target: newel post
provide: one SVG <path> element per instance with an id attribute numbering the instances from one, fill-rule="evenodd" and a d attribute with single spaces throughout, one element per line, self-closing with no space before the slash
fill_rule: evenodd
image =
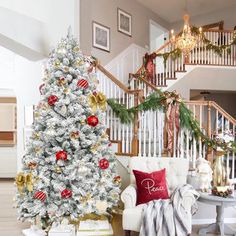
<path id="1" fill-rule="evenodd" d="M 210 139 L 211 137 L 212 133 L 211 124 L 212 126 L 211 121 L 211 103 L 212 102 L 208 101 L 207 110 L 207 135 Z M 207 157 L 206 157 L 208 161 L 210 161 L 212 164 L 213 160 L 212 149 L 211 147 L 207 147 Z"/>

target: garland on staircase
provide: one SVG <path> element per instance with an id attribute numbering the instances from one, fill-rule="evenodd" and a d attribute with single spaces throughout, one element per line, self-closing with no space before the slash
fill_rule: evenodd
<path id="1" fill-rule="evenodd" d="M 192 112 L 189 110 L 176 92 L 171 92 L 158 90 L 147 97 L 143 102 L 136 106 L 127 109 L 124 104 L 120 104 L 114 99 L 108 99 L 107 102 L 117 117 L 120 119 L 121 123 L 126 124 L 132 123 L 137 112 L 153 111 L 160 110 L 165 112 L 167 124 L 168 142 L 168 149 L 170 150 L 172 146 L 173 134 L 173 120 L 176 129 L 179 130 L 180 127 L 190 131 L 197 140 L 201 140 L 204 144 L 211 148 L 215 149 L 218 147 L 227 152 L 236 152 L 236 142 L 234 141 L 227 143 L 214 139 L 212 139 L 203 133 L 198 122 L 194 117 Z"/>
<path id="2" fill-rule="evenodd" d="M 232 42 L 228 44 L 225 44 L 226 39 L 222 32 L 219 34 L 218 43 L 220 45 L 217 45 L 206 38 L 204 32 L 200 32 L 198 28 L 192 25 L 191 30 L 192 34 L 194 34 L 197 38 L 198 36 L 203 43 L 205 45 L 199 48 L 199 50 L 203 50 L 205 46 L 206 50 L 211 50 L 214 52 L 219 56 L 222 57 L 224 51 L 228 54 L 231 54 L 231 46 L 236 45 L 236 31 L 234 31 Z M 167 60 L 171 57 L 174 61 L 175 60 L 181 57 L 183 53 L 182 53 L 181 49 L 177 48 L 174 49 L 168 52 L 162 53 L 155 53 L 155 52 L 147 56 L 154 59 L 157 57 L 162 57 L 163 59 L 164 67 L 166 67 Z M 139 72 L 139 73 L 133 75 L 133 77 L 138 78 L 146 78 L 147 70 L 145 66 L 145 60 L 143 64 L 143 66 Z"/>

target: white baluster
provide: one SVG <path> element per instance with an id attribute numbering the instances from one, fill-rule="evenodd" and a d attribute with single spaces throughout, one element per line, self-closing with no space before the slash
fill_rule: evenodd
<path id="1" fill-rule="evenodd" d="M 143 132 L 143 155 L 146 156 L 146 122 L 147 116 L 146 118 L 147 112 L 145 112 L 144 115 L 144 121 L 143 125 L 144 123 Z"/>
<path id="2" fill-rule="evenodd" d="M 156 156 L 157 156 L 157 150 L 156 152 L 157 148 L 157 134 L 159 137 L 159 128 L 160 130 L 159 123 L 156 121 L 158 121 L 158 117 L 159 111 L 154 111 L 153 114 L 154 118 L 152 132 L 153 130 L 153 155 Z"/>

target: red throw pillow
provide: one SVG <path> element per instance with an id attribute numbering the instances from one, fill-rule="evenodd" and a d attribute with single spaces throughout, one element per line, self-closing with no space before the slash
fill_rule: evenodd
<path id="1" fill-rule="evenodd" d="M 162 169 L 162 170 L 149 173 L 142 172 L 137 170 L 133 170 L 134 176 L 135 174 L 137 189 L 137 205 L 149 202 L 150 201 L 156 199 L 167 199 L 169 198 L 166 181 L 166 173 L 165 169 Z"/>

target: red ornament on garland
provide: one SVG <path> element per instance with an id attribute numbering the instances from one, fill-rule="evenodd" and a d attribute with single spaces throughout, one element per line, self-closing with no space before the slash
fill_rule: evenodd
<path id="1" fill-rule="evenodd" d="M 89 85 L 87 80 L 83 79 L 82 79 L 78 81 L 77 86 L 78 87 L 83 89 L 87 89 Z"/>
<path id="2" fill-rule="evenodd" d="M 93 127 L 95 127 L 98 123 L 99 121 L 97 117 L 93 115 L 91 117 L 90 115 L 87 119 L 87 124 Z"/>
<path id="3" fill-rule="evenodd" d="M 44 83 L 39 86 L 39 90 L 41 95 L 43 94 L 43 89 L 45 85 Z"/>
<path id="4" fill-rule="evenodd" d="M 65 160 L 63 161 L 67 160 L 67 152 L 66 152 L 62 150 L 63 151 L 58 151 L 56 154 L 56 160 Z"/>
<path id="5" fill-rule="evenodd" d="M 71 198 L 72 196 L 72 191 L 68 189 L 64 189 L 61 193 L 61 198 L 68 199 L 66 198 Z"/>
<path id="6" fill-rule="evenodd" d="M 105 158 L 104 158 L 100 160 L 99 163 L 99 167 L 104 170 L 105 168 L 106 170 L 109 166 L 109 161 Z"/>
<path id="7" fill-rule="evenodd" d="M 41 201 L 45 201 L 46 199 L 46 194 L 45 193 L 41 191 L 37 191 L 36 193 L 35 191 L 34 198 L 35 199 L 37 199 Z"/>
<path id="8" fill-rule="evenodd" d="M 51 107 L 52 106 L 58 101 L 58 97 L 54 95 L 52 95 L 48 97 L 48 103 Z"/>

